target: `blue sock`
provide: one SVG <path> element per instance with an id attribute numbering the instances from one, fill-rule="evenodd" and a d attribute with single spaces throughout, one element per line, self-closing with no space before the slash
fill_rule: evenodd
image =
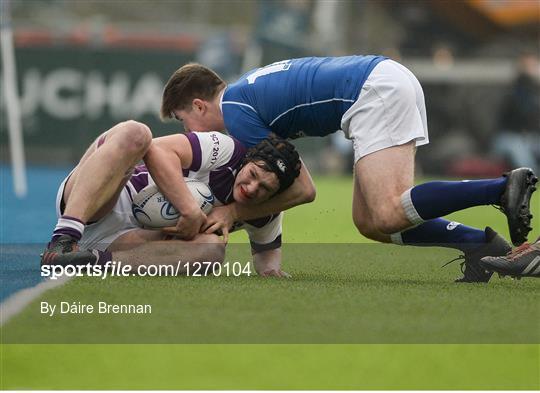
<path id="1" fill-rule="evenodd" d="M 507 180 L 506 176 L 495 179 L 483 180 L 450 182 L 446 181 L 434 181 L 418 185 L 405 192 L 402 196 L 402 204 L 409 219 L 413 224 L 418 224 L 426 220 L 432 219 L 444 216 L 450 213 L 475 206 L 483 205 L 498 204 L 506 186 Z"/>
<path id="2" fill-rule="evenodd" d="M 392 242 L 396 244 L 419 246 L 434 246 L 458 249 L 464 252 L 472 250 L 484 244 L 487 239 L 484 231 L 474 228 L 466 226 L 456 222 L 451 222 L 442 218 L 439 218 L 427 221 L 415 227 L 396 234 L 391 235 Z"/>

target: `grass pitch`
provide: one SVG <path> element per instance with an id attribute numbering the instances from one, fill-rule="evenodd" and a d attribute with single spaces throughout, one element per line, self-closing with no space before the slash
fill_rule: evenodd
<path id="1" fill-rule="evenodd" d="M 2 344 L 2 388 L 76 389 L 467 389 L 540 389 L 538 281 L 533 279 L 518 281 L 492 279 L 492 283 L 467 285 L 452 283 L 459 274 L 457 263 L 441 270 L 440 265 L 459 254 L 452 250 L 373 245 L 357 234 L 351 220 L 351 179 L 317 179 L 318 197 L 315 203 L 294 209 L 287 213 L 284 225 L 284 269 L 294 276 L 289 280 L 264 279 L 256 277 L 189 278 L 77 279 L 47 293 L 2 328 L 3 342 L 61 343 L 57 344 Z M 151 303 L 153 308 L 152 315 L 94 315 L 47 317 L 39 314 L 39 302 L 79 301 L 92 304 L 99 300 L 115 303 Z M 481 207 L 454 214 L 449 218 L 477 227 L 489 226 L 508 237 L 504 216 L 491 207 Z M 249 258 L 248 246 L 239 244 L 231 246 L 226 259 L 244 261 Z M 538 236 L 538 200 L 535 196 L 535 231 L 530 237 Z M 233 241 L 243 243 L 246 235 L 235 234 Z M 97 344 L 60 344 L 81 342 Z"/>

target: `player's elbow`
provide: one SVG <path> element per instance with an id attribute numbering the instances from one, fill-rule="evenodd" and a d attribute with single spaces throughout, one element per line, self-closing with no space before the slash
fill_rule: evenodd
<path id="1" fill-rule="evenodd" d="M 302 202 L 305 203 L 310 203 L 314 201 L 316 197 L 316 189 L 315 187 L 312 183 L 311 185 L 303 189 L 302 198 Z"/>
<path id="2" fill-rule="evenodd" d="M 302 187 L 304 198 L 304 203 L 310 203 L 314 201 L 316 197 L 316 188 L 314 183 L 311 177 L 307 171 L 307 168 L 305 171 L 305 176 L 303 176 Z"/>
<path id="3" fill-rule="evenodd" d="M 293 189 L 291 189 L 287 195 L 288 199 L 293 206 L 297 206 L 303 204 L 310 203 L 314 201 L 316 196 L 316 191 L 315 186 L 311 183 L 301 182 L 301 181 L 294 185 Z"/>
<path id="4" fill-rule="evenodd" d="M 294 184 L 295 189 L 298 193 L 298 204 L 309 203 L 314 202 L 316 195 L 316 190 L 315 185 L 305 165 L 303 163 L 301 169 L 299 176 L 296 180 Z"/>

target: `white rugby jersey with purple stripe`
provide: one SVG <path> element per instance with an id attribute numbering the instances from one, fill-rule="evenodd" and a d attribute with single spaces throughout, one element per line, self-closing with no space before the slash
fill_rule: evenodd
<path id="1" fill-rule="evenodd" d="M 191 145 L 193 158 L 190 168 L 182 170 L 184 177 L 198 180 L 208 185 L 216 198 L 216 206 L 227 204 L 233 202 L 233 188 L 236 175 L 241 166 L 247 149 L 239 141 L 219 132 L 191 132 L 186 135 Z M 236 223 L 231 230 L 243 229 L 247 231 L 253 250 L 258 252 L 281 247 L 282 218 L 283 214 L 279 214 L 259 219 Z M 149 184 L 154 183 L 145 165 L 139 165 L 135 169 L 126 186 L 129 193 L 133 196 Z"/>

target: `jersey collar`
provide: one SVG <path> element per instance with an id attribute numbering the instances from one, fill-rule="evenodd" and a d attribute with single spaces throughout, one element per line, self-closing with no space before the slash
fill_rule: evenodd
<path id="1" fill-rule="evenodd" d="M 223 97 L 225 92 L 228 87 L 227 85 L 222 91 L 220 94 L 219 102 L 219 106 L 222 116 L 223 114 L 222 105 Z"/>

